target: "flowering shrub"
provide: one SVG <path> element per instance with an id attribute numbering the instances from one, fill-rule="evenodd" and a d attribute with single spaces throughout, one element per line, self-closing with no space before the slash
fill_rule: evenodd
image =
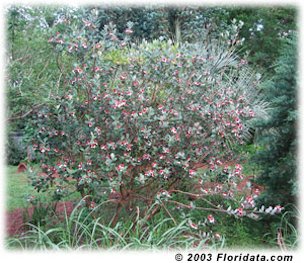
<path id="1" fill-rule="evenodd" d="M 116 212 L 113 216 L 113 225 L 118 221 L 122 207 L 128 212 L 137 211 L 138 216 L 149 219 L 160 209 L 170 204 L 179 209 L 200 209 L 208 212 L 205 221 L 197 223 L 189 221 L 189 226 L 194 229 L 198 229 L 200 225 L 215 224 L 217 218 L 210 213 L 221 212 L 238 217 L 247 216 L 255 218 L 264 211 L 255 209 L 256 192 L 246 196 L 239 194 L 237 186 L 242 179 L 242 167 L 237 161 L 233 146 L 244 143 L 247 133 L 246 122 L 255 117 L 259 112 L 256 88 L 258 84 L 244 61 L 236 59 L 231 46 L 222 48 L 220 43 L 214 43 L 206 48 L 203 44 L 183 44 L 178 47 L 168 42 L 157 41 L 136 45 L 128 42 L 128 38 L 132 31 L 131 24 L 125 29 L 125 39 L 119 39 L 115 34 L 115 26 L 109 25 L 102 31 L 102 39 L 97 38 L 95 21 L 83 20 L 83 27 L 57 33 L 49 39 L 49 43 L 54 46 L 54 52 L 70 57 L 75 63 L 67 75 L 61 90 L 63 96 L 55 96 L 52 103 L 38 112 L 35 121 L 37 129 L 32 146 L 40 154 L 42 176 L 32 172 L 34 186 L 39 192 L 55 185 L 54 198 L 58 200 L 74 191 L 80 192 L 88 207 L 92 209 L 103 200 L 108 200 L 116 204 Z M 178 194 L 197 198 L 188 204 L 175 200 Z M 207 198 L 220 195 L 226 201 L 219 205 L 215 205 Z M 184 184 L 199 185 L 199 192 L 185 192 Z M 206 183 L 221 180 L 221 185 L 212 189 L 205 187 Z M 199 207 L 195 204 L 197 200 L 205 202 L 206 207 Z M 281 208 L 277 207 L 267 212 L 272 213 L 280 212 Z M 196 169 L 202 164 L 207 165 L 207 170 Z M 232 166 L 223 165 L 228 161 L 232 162 Z"/>

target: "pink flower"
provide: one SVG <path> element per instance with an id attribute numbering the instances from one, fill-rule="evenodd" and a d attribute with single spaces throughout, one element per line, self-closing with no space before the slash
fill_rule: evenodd
<path id="1" fill-rule="evenodd" d="M 120 144 L 121 146 L 125 146 L 129 143 L 128 142 L 124 140 L 125 141 L 121 141 Z"/>
<path id="2" fill-rule="evenodd" d="M 140 83 L 136 80 L 132 82 L 132 85 L 135 87 L 137 87 L 139 84 Z"/>
<path id="3" fill-rule="evenodd" d="M 150 160 L 151 158 L 152 157 L 148 154 L 144 154 L 142 158 L 145 160 Z"/>
<path id="4" fill-rule="evenodd" d="M 236 164 L 235 167 L 235 174 L 240 174 L 243 168 L 242 167 L 240 164 Z"/>
<path id="5" fill-rule="evenodd" d="M 278 205 L 274 207 L 273 212 L 275 213 L 279 213 L 285 208 L 280 206 L 280 205 Z"/>
<path id="6" fill-rule="evenodd" d="M 164 57 L 162 57 L 161 61 L 165 63 L 168 62 L 168 59 Z"/>
<path id="7" fill-rule="evenodd" d="M 192 169 L 190 169 L 189 172 L 189 176 L 191 177 L 196 175 L 196 171 Z"/>
<path id="8" fill-rule="evenodd" d="M 64 42 L 62 39 L 58 39 L 57 38 L 56 43 L 61 44 L 65 43 Z"/>
<path id="9" fill-rule="evenodd" d="M 90 205 L 90 209 L 94 209 L 96 205 L 97 204 L 93 201 L 91 201 Z"/>
<path id="10" fill-rule="evenodd" d="M 161 160 L 165 159 L 165 155 L 163 154 L 159 154 L 159 159 Z"/>
<path id="11" fill-rule="evenodd" d="M 177 131 L 175 127 L 172 127 L 171 130 L 172 133 L 175 134 L 177 133 Z"/>
<path id="12" fill-rule="evenodd" d="M 171 109 L 170 108 L 169 113 L 175 116 L 178 116 L 178 111 L 174 110 L 175 109 Z"/>
<path id="13" fill-rule="evenodd" d="M 211 171 L 214 171 L 215 169 L 215 165 L 213 164 L 211 164 L 209 168 L 210 168 Z"/>
<path id="14" fill-rule="evenodd" d="M 71 100 L 72 100 L 73 96 L 70 94 L 69 94 L 65 96 L 66 99 Z"/>
<path id="15" fill-rule="evenodd" d="M 249 111 L 249 115 L 250 117 L 254 117 L 255 115 L 254 111 L 251 109 Z"/>
<path id="16" fill-rule="evenodd" d="M 228 173 L 229 167 L 226 165 L 225 164 L 223 171 L 224 173 Z"/>
<path id="17" fill-rule="evenodd" d="M 59 150 L 56 146 L 56 148 L 54 148 L 54 152 L 57 153 L 59 152 Z"/>
<path id="18" fill-rule="evenodd" d="M 126 150 L 129 151 L 131 151 L 132 147 L 132 144 L 127 144 L 126 146 Z"/>
<path id="19" fill-rule="evenodd" d="M 98 144 L 97 140 L 92 141 L 94 142 L 89 142 L 90 148 L 94 148 L 93 149 L 97 147 L 98 145 Z"/>
<path id="20" fill-rule="evenodd" d="M 255 205 L 255 202 L 253 197 L 251 196 L 247 196 L 245 200 L 245 204 L 243 205 L 247 206 L 245 205 L 249 206 L 248 205 L 252 207 L 256 206 Z"/>
<path id="21" fill-rule="evenodd" d="M 255 188 L 253 192 L 254 193 L 254 197 L 256 197 L 260 195 L 260 190 L 257 188 Z"/>
<path id="22" fill-rule="evenodd" d="M 100 68 L 97 66 L 96 65 L 93 69 L 94 72 L 96 72 L 100 71 Z"/>
<path id="23" fill-rule="evenodd" d="M 46 149 L 45 147 L 40 147 L 40 152 L 43 153 L 47 150 Z"/>
<path id="24" fill-rule="evenodd" d="M 169 148 L 164 147 L 163 149 L 163 153 L 170 153 L 170 152 Z"/>
<path id="25" fill-rule="evenodd" d="M 74 70 L 74 72 L 79 74 L 83 73 L 83 71 L 80 67 L 76 67 Z"/>
<path id="26" fill-rule="evenodd" d="M 133 111 L 131 114 L 132 119 L 133 118 L 136 118 L 138 114 L 137 113 Z"/>
<path id="27" fill-rule="evenodd" d="M 226 198 L 228 197 L 228 193 L 227 192 L 223 192 L 222 195 L 225 199 Z"/>
<path id="28" fill-rule="evenodd" d="M 117 108 L 121 108 L 121 107 L 126 105 L 126 100 L 120 100 L 122 101 L 116 100 L 114 100 L 114 104 L 113 108 L 116 109 Z"/>
<path id="29" fill-rule="evenodd" d="M 100 127 L 96 127 L 95 129 L 97 134 L 100 135 L 101 135 L 101 128 Z"/>
<path id="30" fill-rule="evenodd" d="M 124 170 L 125 166 L 124 164 L 119 164 L 117 167 L 118 172 L 120 172 Z"/>
<path id="31" fill-rule="evenodd" d="M 189 222 L 189 226 L 193 229 L 197 230 L 198 229 L 198 225 L 194 223 L 190 220 Z"/>
<path id="32" fill-rule="evenodd" d="M 236 211 L 237 215 L 241 217 L 245 214 L 244 213 L 243 208 L 237 208 Z"/>
<path id="33" fill-rule="evenodd" d="M 33 144 L 33 150 L 36 150 L 38 148 L 38 144 Z"/>
<path id="34" fill-rule="evenodd" d="M 211 222 L 211 224 L 215 223 L 215 219 L 214 218 L 211 214 L 207 216 L 207 218 L 210 224 Z"/>
<path id="35" fill-rule="evenodd" d="M 223 164 L 222 163 L 220 160 L 216 160 L 216 164 L 219 165 Z"/>
<path id="36" fill-rule="evenodd" d="M 87 45 L 87 44 L 88 43 L 83 43 L 82 46 L 85 50 L 88 46 Z"/>
<path id="37" fill-rule="evenodd" d="M 254 201 L 252 196 L 247 196 L 246 199 L 247 202 L 250 203 Z"/>
<path id="38" fill-rule="evenodd" d="M 120 78 L 120 80 L 123 80 L 121 81 L 126 80 L 126 75 L 121 75 Z"/>
<path id="39" fill-rule="evenodd" d="M 139 113 L 140 117 L 141 116 L 146 113 L 147 113 L 148 109 L 149 108 L 145 108 L 140 112 Z"/>
<path id="40" fill-rule="evenodd" d="M 125 31 L 125 33 L 129 35 L 133 33 L 133 30 L 129 28 L 128 27 Z"/>
<path id="41" fill-rule="evenodd" d="M 109 149 L 108 148 L 107 145 L 102 145 L 101 144 L 100 149 L 105 150 Z"/>

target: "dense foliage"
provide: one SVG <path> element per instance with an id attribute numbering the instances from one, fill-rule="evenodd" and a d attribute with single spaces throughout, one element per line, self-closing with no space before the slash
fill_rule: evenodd
<path id="1" fill-rule="evenodd" d="M 248 53 L 248 60 L 250 64 L 256 66 L 261 73 L 269 78 L 274 74 L 274 64 L 280 55 L 280 51 L 286 39 L 290 37 L 296 29 L 297 11 L 294 7 L 287 7 L 251 8 L 246 8 L 238 8 L 230 9 L 228 13 L 228 19 L 232 19 L 234 18 L 243 21 L 244 25 L 240 31 L 240 36 L 245 38 L 244 45 L 240 53 Z"/>
<path id="2" fill-rule="evenodd" d="M 67 27 L 64 32 L 58 32 L 48 40 L 61 53 L 67 53 L 76 61 L 64 86 L 64 94 L 53 99 L 57 102 L 38 111 L 34 124 L 38 128 L 34 135 L 33 148 L 41 154 L 41 167 L 45 175 L 34 178 L 34 186 L 39 190 L 45 190 L 51 184 L 56 184 L 55 199 L 59 199 L 73 191 L 79 191 L 83 197 L 90 196 L 86 200 L 89 208 L 114 195 L 118 207 L 114 219 L 115 225 L 122 207 L 133 212 L 139 201 L 144 203 L 146 208 L 141 216 L 151 218 L 157 210 L 150 212 L 148 208 L 156 202 L 162 204 L 162 199 L 169 199 L 172 193 L 183 191 L 182 184 L 200 180 L 204 196 L 212 195 L 203 186 L 213 178 L 208 173 L 198 176 L 196 166 L 206 163 L 213 173 L 225 173 L 221 179 L 223 186 L 215 192 L 220 193 L 228 199 L 235 200 L 237 185 L 242 177 L 241 166 L 237 163 L 232 167 L 220 168 L 223 163 L 238 160 L 233 151 L 234 145 L 243 143 L 247 132 L 246 120 L 253 118 L 260 109 L 257 98 L 257 83 L 255 77 L 245 66 L 246 61 L 238 61 L 230 45 L 212 41 L 212 46 L 206 47 L 200 43 L 175 46 L 168 42 L 157 41 L 134 46 L 127 42 L 132 31 L 131 24 L 125 30 L 125 36 L 121 41 L 115 34 L 116 30 L 115 26 L 106 26 L 102 32 L 103 39 L 97 41 L 94 14 L 72 31 Z M 235 203 L 236 214 L 243 216 L 243 208 L 253 208 L 253 196 L 247 196 L 242 207 Z M 100 187 L 106 187 L 110 190 L 102 191 Z M 113 52 L 120 60 L 111 56 Z M 221 204 L 221 211 L 227 209 Z"/>
<path id="3" fill-rule="evenodd" d="M 264 93 L 268 100 L 272 102 L 272 108 L 270 118 L 266 121 L 260 122 L 258 126 L 263 134 L 260 138 L 260 144 L 264 147 L 259 151 L 255 157 L 261 168 L 261 175 L 258 179 L 268 188 L 262 201 L 268 204 L 272 204 L 276 202 L 295 204 L 298 191 L 297 188 L 297 167 L 296 163 L 297 139 L 296 129 L 297 121 L 297 102 L 296 98 L 297 92 L 297 39 L 294 35 L 291 39 L 286 40 L 281 50 L 281 54 L 276 64 L 276 72 L 272 80 L 264 83 Z"/>

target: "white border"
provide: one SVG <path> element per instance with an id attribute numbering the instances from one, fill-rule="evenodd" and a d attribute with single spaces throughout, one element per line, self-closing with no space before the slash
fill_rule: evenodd
<path id="1" fill-rule="evenodd" d="M 300 193 L 302 193 L 299 199 L 300 211 L 303 212 L 303 202 L 301 201 L 303 197 L 303 165 L 301 161 L 303 154 L 303 124 L 304 126 L 302 117 L 304 101 L 303 87 L 303 50 L 304 44 L 303 37 L 304 15 L 303 1 L 297 0 L 282 1 L 262 0 L 255 1 L 245 0 L 222 1 L 214 0 L 195 1 L 165 0 L 144 1 L 134 0 L 85 1 L 81 0 L 45 1 L 38 1 L 34 0 L 30 1 L 14 1 L 2 0 L 0 4 L 0 33 L 2 44 L 0 48 L 1 78 L 1 88 L 0 105 L 2 109 L 0 112 L 0 122 L 2 126 L 0 130 L 0 148 L 2 165 L 0 166 L 1 172 L 0 205 L 1 219 L 0 223 L 1 227 L 1 239 L 0 258 L 5 262 L 15 260 L 22 263 L 31 262 L 39 262 L 42 260 L 50 260 L 50 262 L 59 262 L 70 261 L 85 262 L 93 260 L 96 262 L 160 262 L 176 262 L 174 259 L 175 251 L 164 251 L 152 252 L 140 251 L 110 252 L 105 250 L 84 252 L 76 251 L 61 251 L 57 252 L 53 251 L 42 252 L 20 251 L 12 252 L 4 248 L 3 239 L 4 241 L 5 211 L 5 165 L 4 141 L 5 131 L 5 62 L 5 7 L 12 4 L 39 5 L 44 5 L 48 4 L 57 5 L 92 5 L 103 4 L 124 5 L 161 4 L 182 5 L 188 5 L 192 4 L 213 6 L 216 5 L 231 5 L 256 6 L 291 5 L 297 7 L 299 14 L 299 19 L 298 24 L 300 33 L 299 44 L 298 43 L 300 57 L 299 62 L 299 91 L 298 95 L 299 105 L 299 124 L 298 128 L 299 134 L 299 154 L 298 163 L 299 171 L 298 176 L 300 184 Z M 300 259 L 304 253 L 302 233 L 303 233 L 303 220 L 301 215 L 300 224 L 300 247 L 294 252 L 289 252 L 285 253 L 295 256 L 292 262 L 301 262 Z M 226 250 L 229 255 L 249 252 L 253 254 L 259 253 L 265 255 L 283 255 L 283 253 L 277 252 L 270 250 L 265 251 L 251 250 Z M 213 253 L 213 260 L 210 262 L 216 262 L 215 257 L 217 253 Z M 183 253 L 184 257 L 188 251 L 184 251 Z"/>

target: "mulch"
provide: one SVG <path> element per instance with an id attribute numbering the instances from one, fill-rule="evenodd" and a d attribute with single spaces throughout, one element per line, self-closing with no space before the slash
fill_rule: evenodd
<path id="1" fill-rule="evenodd" d="M 34 206 L 32 206 L 26 209 L 22 208 L 18 208 L 12 211 L 6 212 L 6 234 L 9 236 L 14 236 L 19 235 L 25 232 L 26 228 L 25 224 L 29 222 L 32 218 L 34 210 Z M 74 207 L 73 203 L 70 201 L 66 202 L 58 202 L 56 208 L 56 215 L 58 215 L 58 219 L 63 219 L 64 217 L 63 216 L 65 212 L 69 215 L 72 211 Z"/>

